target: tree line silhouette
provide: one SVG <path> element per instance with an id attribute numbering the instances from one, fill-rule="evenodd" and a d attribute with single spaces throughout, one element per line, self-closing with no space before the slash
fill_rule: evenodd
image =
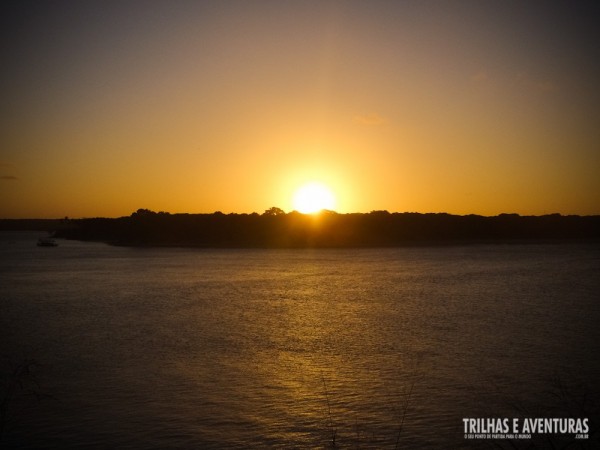
<path id="1" fill-rule="evenodd" d="M 301 214 L 295 211 L 287 213 L 277 207 L 267 209 L 263 214 L 224 214 L 220 212 L 209 214 L 173 214 L 140 209 L 129 216 L 118 218 L 103 218 L 71 219 L 56 231 L 55 237 L 80 240 L 102 241 L 117 245 L 138 246 L 248 247 L 283 248 L 322 247 L 369 247 L 443 243 L 518 240 L 600 239 L 600 216 L 564 216 L 557 214 L 538 216 L 522 216 L 515 214 L 502 214 L 491 217 L 475 215 L 460 216 L 443 213 L 390 213 L 386 211 L 374 211 L 367 213 L 340 214 L 332 211 L 323 211 L 316 215 Z"/>

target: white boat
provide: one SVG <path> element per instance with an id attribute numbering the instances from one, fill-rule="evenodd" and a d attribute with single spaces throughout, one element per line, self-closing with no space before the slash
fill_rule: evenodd
<path id="1" fill-rule="evenodd" d="M 54 247 L 58 246 L 58 245 L 54 239 L 48 238 L 39 238 L 37 244 L 37 246 L 44 247 Z"/>

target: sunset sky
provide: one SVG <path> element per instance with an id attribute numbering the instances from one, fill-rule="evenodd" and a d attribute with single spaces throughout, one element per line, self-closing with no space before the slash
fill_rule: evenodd
<path id="1" fill-rule="evenodd" d="M 338 213 L 378 210 L 493 215 L 505 212 L 524 214 L 600 214 L 600 4 L 596 1 L 195 1 L 18 1 L 1 3 L 0 218 L 123 216 L 141 208 L 172 212 L 261 213 L 272 205 L 290 212 L 294 192 L 310 180 L 324 184 L 334 192 Z"/>

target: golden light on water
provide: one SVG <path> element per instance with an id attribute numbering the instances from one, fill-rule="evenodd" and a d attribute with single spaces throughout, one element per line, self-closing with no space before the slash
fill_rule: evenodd
<path id="1" fill-rule="evenodd" d="M 336 199 L 334 194 L 328 186 L 320 182 L 312 181 L 302 185 L 296 190 L 293 197 L 293 205 L 294 209 L 302 213 L 309 214 L 316 213 L 322 210 L 335 210 L 336 204 Z"/>

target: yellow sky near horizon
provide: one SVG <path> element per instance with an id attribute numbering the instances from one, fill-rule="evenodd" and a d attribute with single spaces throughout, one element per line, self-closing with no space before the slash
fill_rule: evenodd
<path id="1" fill-rule="evenodd" d="M 599 65 L 595 25 L 598 8 L 588 2 L 486 5 L 477 2 L 236 2 L 147 2 L 105 2 L 11 3 L 2 14 L 3 30 L 1 93 L 3 102 L 0 155 L 0 218 L 124 216 L 140 208 L 172 212 L 260 212 L 274 205 L 290 212 L 294 191 L 312 179 L 327 184 L 336 195 L 337 212 L 404 211 L 493 215 L 505 212 L 525 214 L 600 214 Z"/>

